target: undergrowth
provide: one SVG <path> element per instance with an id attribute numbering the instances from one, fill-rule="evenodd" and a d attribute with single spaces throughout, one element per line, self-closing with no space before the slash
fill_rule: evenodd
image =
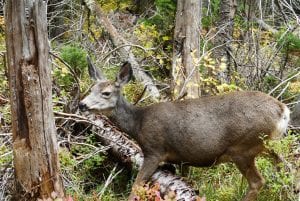
<path id="1" fill-rule="evenodd" d="M 256 162 L 258 168 L 266 182 L 264 186 L 261 190 L 258 197 L 258 201 L 293 201 L 297 200 L 297 194 L 294 192 L 296 184 L 296 174 L 300 165 L 299 156 L 299 147 L 300 135 L 290 134 L 280 140 L 271 141 L 265 144 L 284 158 L 284 162 L 274 163 L 272 158 L 264 155 L 257 157 Z M 107 163 L 110 157 L 105 155 L 95 156 L 83 163 L 78 165 L 73 155 L 66 150 L 62 149 L 60 154 L 62 166 L 65 175 L 73 181 L 72 185 L 67 186 L 67 192 L 77 200 L 99 200 L 99 193 L 104 187 L 105 180 L 109 177 L 110 174 L 114 174 L 121 169 L 116 168 L 114 163 Z M 211 167 L 204 168 L 194 167 L 190 168 L 187 180 L 191 182 L 195 189 L 199 190 L 199 196 L 204 197 L 208 200 L 219 201 L 241 201 L 247 190 L 248 185 L 246 180 L 241 174 L 234 164 L 230 163 L 224 163 Z M 128 177 L 127 173 L 123 169 L 115 178 L 104 191 L 100 200 L 114 201 L 125 200 L 129 194 L 132 182 L 135 178 L 136 172 Z M 153 186 L 153 189 L 148 187 L 144 190 L 140 190 L 139 193 L 145 196 L 150 196 L 146 193 L 153 193 L 158 186 Z M 102 167 L 99 169 L 99 162 Z M 104 158 L 108 159 L 105 163 Z M 95 162 L 98 164 L 96 167 Z"/>

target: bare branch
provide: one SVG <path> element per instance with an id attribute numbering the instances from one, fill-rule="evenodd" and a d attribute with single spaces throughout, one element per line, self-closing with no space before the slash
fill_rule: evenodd
<path id="1" fill-rule="evenodd" d="M 269 95 L 273 93 L 275 91 L 281 86 L 287 82 L 300 75 L 300 70 L 299 72 L 292 76 L 288 78 L 280 83 L 275 87 L 268 93 Z"/>

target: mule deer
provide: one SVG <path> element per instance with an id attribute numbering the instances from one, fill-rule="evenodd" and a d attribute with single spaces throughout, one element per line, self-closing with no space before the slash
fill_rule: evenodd
<path id="1" fill-rule="evenodd" d="M 158 167 L 161 162 L 178 163 L 186 163 L 193 166 L 209 166 L 222 162 L 233 162 L 248 181 L 249 187 L 243 201 L 255 200 L 259 191 L 264 184 L 264 180 L 255 166 L 255 157 L 264 150 L 263 139 L 279 136 L 286 130 L 289 119 L 289 109 L 281 102 L 261 92 L 234 92 L 224 95 L 205 97 L 181 101 L 157 103 L 146 107 L 139 107 L 132 105 L 125 100 L 121 94 L 122 86 L 130 81 L 132 74 L 132 69 L 129 63 L 123 64 L 114 82 L 106 80 L 96 68 L 89 61 L 89 75 L 98 82 L 91 88 L 91 93 L 78 104 L 81 111 L 91 111 L 95 113 L 106 113 L 111 120 L 138 142 L 144 154 L 144 162 L 133 185 L 139 185 L 148 180 Z"/>

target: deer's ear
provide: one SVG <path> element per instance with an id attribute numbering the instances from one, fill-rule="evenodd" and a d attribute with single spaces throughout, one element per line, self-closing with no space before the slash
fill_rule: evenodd
<path id="1" fill-rule="evenodd" d="M 133 73 L 131 65 L 129 62 L 125 62 L 121 67 L 116 79 L 117 84 L 121 86 L 127 83 L 131 80 Z"/>
<path id="2" fill-rule="evenodd" d="M 99 69 L 95 67 L 93 63 L 92 64 L 91 60 L 89 56 L 87 56 L 88 70 L 90 76 L 94 81 L 98 81 L 105 80 L 105 78 L 102 74 Z"/>

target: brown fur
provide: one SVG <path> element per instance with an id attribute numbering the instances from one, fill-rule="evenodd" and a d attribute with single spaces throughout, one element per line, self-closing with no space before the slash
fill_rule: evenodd
<path id="1" fill-rule="evenodd" d="M 91 109 L 92 104 L 90 100 L 95 100 L 99 102 L 98 110 L 93 109 L 94 112 L 100 112 L 104 110 L 110 109 L 111 113 L 110 118 L 123 130 L 133 137 L 141 147 L 144 154 L 144 164 L 139 172 L 134 185 L 138 185 L 142 182 L 147 181 L 157 168 L 161 162 L 180 163 L 189 164 L 195 166 L 209 166 L 217 163 L 230 161 L 236 164 L 238 168 L 249 183 L 249 189 L 244 199 L 246 201 L 251 201 L 256 199 L 259 189 L 263 186 L 264 180 L 258 171 L 255 165 L 255 157 L 264 150 L 263 139 L 270 138 L 282 131 L 279 125 L 284 128 L 289 118 L 286 106 L 277 100 L 261 92 L 233 92 L 225 95 L 205 97 L 201 98 L 182 101 L 160 103 L 145 107 L 137 107 L 127 103 L 120 94 L 120 87 L 130 80 L 129 69 L 124 70 L 125 66 L 121 70 L 117 78 L 117 83 L 113 84 L 109 81 L 110 89 L 110 97 L 104 97 L 102 93 L 103 88 L 103 84 L 98 84 L 92 91 L 91 95 L 87 96 L 81 103 L 81 109 Z M 114 105 L 106 108 L 102 105 Z M 105 88 L 107 92 L 107 85 Z"/>

